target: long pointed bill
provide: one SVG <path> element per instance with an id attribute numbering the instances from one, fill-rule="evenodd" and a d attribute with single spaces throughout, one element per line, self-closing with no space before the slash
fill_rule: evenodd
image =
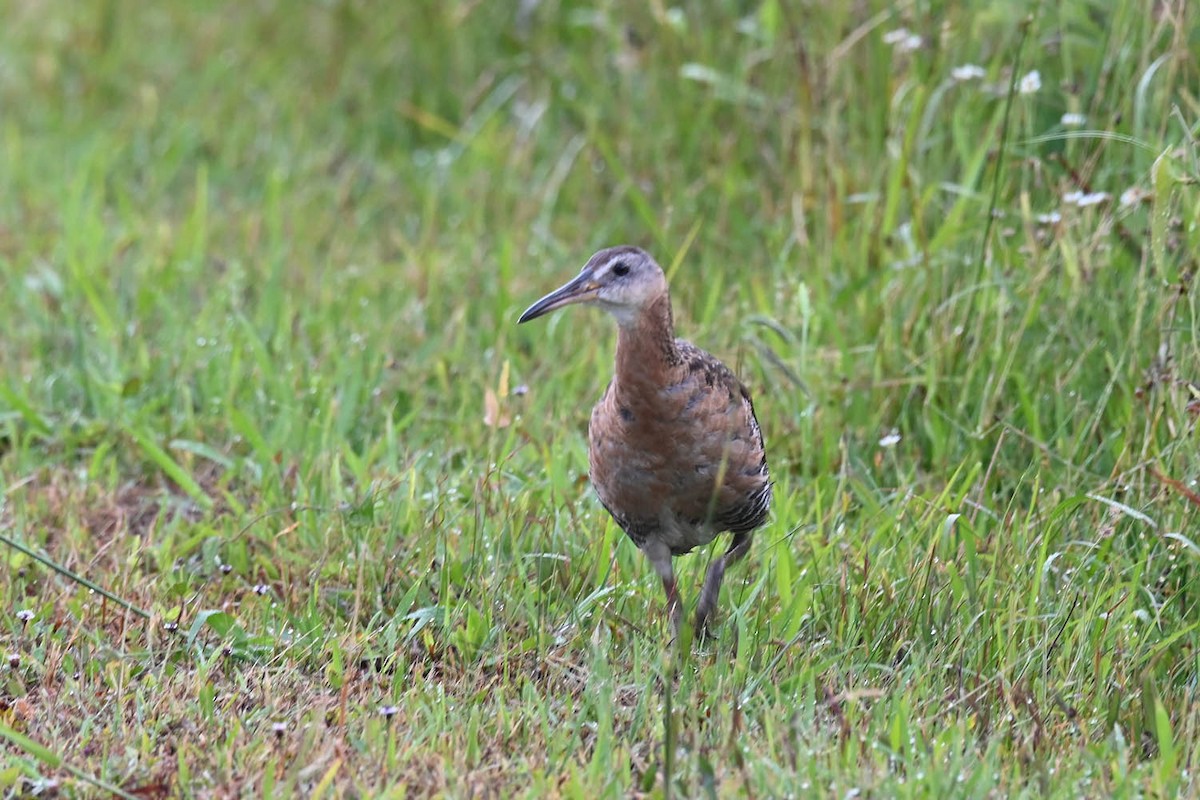
<path id="1" fill-rule="evenodd" d="M 537 318 L 564 306 L 588 300 L 595 296 L 599 289 L 599 285 L 594 281 L 592 271 L 586 269 L 574 279 L 568 283 L 538 300 L 523 313 L 518 320 L 518 324 Z"/>

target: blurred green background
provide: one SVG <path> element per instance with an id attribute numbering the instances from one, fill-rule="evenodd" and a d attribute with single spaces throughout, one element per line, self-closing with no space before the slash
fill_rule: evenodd
<path id="1" fill-rule="evenodd" d="M 11 794 L 115 788 L 143 796 L 228 794 L 682 796 L 1174 796 L 1195 790 L 1197 420 L 1200 386 L 1194 278 L 1200 246 L 1200 19 L 1187 0 L 1103 2 L 712 2 L 697 8 L 652 2 L 158 3 L 9 0 L 0 27 L 0 535 L 0 648 L 10 656 L 0 693 L 1 787 Z M 585 422 L 611 371 L 611 323 L 579 309 L 516 329 L 520 309 L 576 272 L 593 250 L 620 242 L 647 247 L 670 272 L 678 331 L 733 365 L 754 392 L 776 483 L 775 518 L 725 587 L 723 638 L 687 654 L 669 646 L 656 579 L 586 487 Z M 680 562 L 692 597 L 708 552 Z"/>

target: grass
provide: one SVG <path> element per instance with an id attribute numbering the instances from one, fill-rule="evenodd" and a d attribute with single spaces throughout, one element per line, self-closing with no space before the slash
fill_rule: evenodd
<path id="1" fill-rule="evenodd" d="M 0 658 L 0 789 L 5 795 L 258 796 L 487 796 L 1172 797 L 1200 793 L 1197 686 L 1200 327 L 1194 281 L 1200 249 L 1200 12 L 1186 0 L 1046 3 L 711 3 L 705 11 L 636 3 L 357 3 L 14 2 L 0 31 L 0 319 Z M 754 391 L 777 485 L 773 519 L 723 591 L 721 639 L 689 649 L 669 646 L 654 573 L 596 503 L 586 483 L 585 420 L 611 369 L 612 325 L 578 309 L 517 330 L 515 315 L 605 244 L 641 243 L 669 265 L 680 332 L 732 362 Z M 690 601 L 711 552 L 679 561 Z"/>

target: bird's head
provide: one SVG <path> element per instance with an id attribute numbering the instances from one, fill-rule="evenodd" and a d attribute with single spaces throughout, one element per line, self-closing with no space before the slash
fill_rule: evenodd
<path id="1" fill-rule="evenodd" d="M 567 305 L 581 303 L 595 305 L 610 313 L 621 325 L 632 324 L 646 307 L 667 293 L 667 282 L 664 272 L 650 255 L 641 249 L 630 246 L 618 246 L 599 251 L 592 256 L 576 278 L 535 302 L 520 317 L 517 323 L 524 323 Z"/>

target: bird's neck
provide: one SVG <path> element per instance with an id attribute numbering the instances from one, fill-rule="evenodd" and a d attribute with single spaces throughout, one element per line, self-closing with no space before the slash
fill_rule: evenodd
<path id="1" fill-rule="evenodd" d="M 672 312 L 669 295 L 665 292 L 642 309 L 640 313 L 627 320 L 619 321 L 615 371 L 616 384 L 628 386 L 646 380 L 665 385 L 671 369 L 679 363 L 679 356 L 675 341 Z"/>

